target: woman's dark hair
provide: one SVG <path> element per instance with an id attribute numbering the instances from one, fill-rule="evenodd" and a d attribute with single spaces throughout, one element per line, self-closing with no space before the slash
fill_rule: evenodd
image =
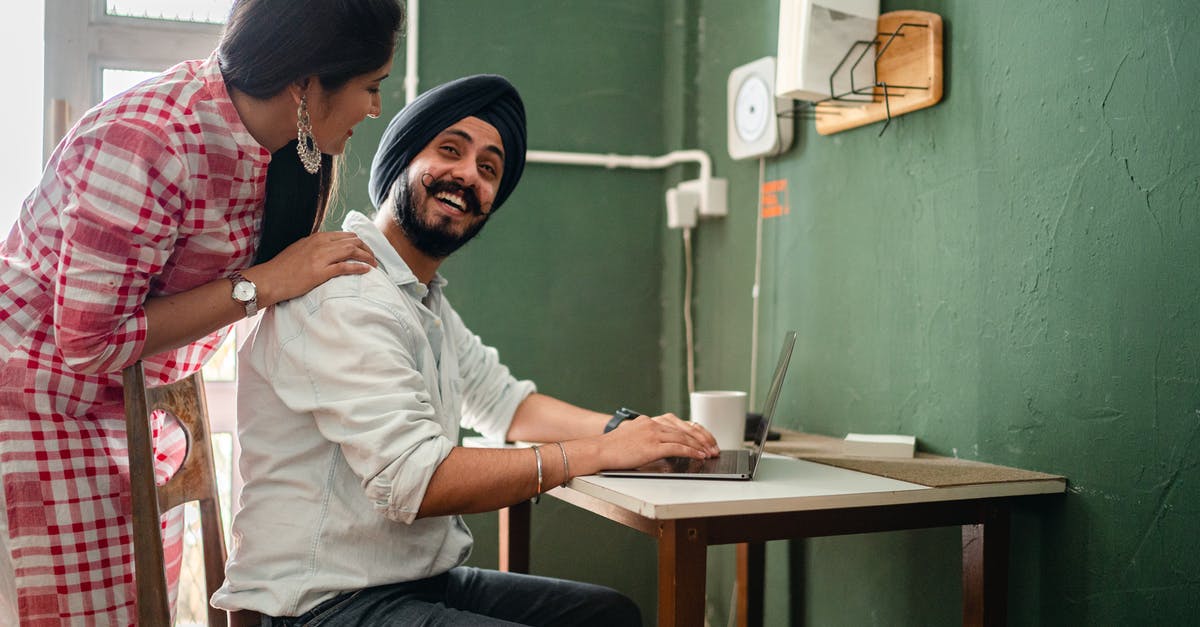
<path id="1" fill-rule="evenodd" d="M 261 263 L 272 259 L 288 246 L 320 229 L 330 202 L 335 195 L 340 159 L 336 160 L 331 155 L 323 154 L 321 169 L 317 174 L 307 174 L 296 155 L 297 140 L 292 140 L 282 148 L 273 153 L 268 169 L 263 219 L 255 263 Z"/>
<path id="2" fill-rule="evenodd" d="M 220 67 L 226 84 L 255 98 L 268 99 L 302 78 L 315 75 L 325 90 L 335 91 L 354 77 L 382 67 L 391 57 L 405 15 L 397 0 L 237 0 L 232 9 L 218 45 Z M 269 260 L 293 242 L 319 229 L 336 187 L 337 160 L 329 155 L 322 155 L 322 166 L 317 175 L 310 175 L 302 168 L 293 142 L 274 154 L 268 170 L 265 215 L 256 262 Z"/>

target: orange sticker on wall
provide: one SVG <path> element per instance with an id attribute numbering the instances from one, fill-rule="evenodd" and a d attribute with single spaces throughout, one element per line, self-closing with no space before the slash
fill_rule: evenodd
<path id="1" fill-rule="evenodd" d="M 761 188 L 761 214 L 764 219 L 777 217 L 788 214 L 790 210 L 788 200 L 787 179 L 764 182 Z"/>

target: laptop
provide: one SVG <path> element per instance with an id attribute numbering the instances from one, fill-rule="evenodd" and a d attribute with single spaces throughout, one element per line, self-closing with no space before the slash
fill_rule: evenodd
<path id="1" fill-rule="evenodd" d="M 785 335 L 784 343 L 768 394 L 764 402 L 762 415 L 752 449 L 722 450 L 719 457 L 700 460 L 683 457 L 664 458 L 634 469 L 602 471 L 598 474 L 605 476 L 696 479 L 753 480 L 769 431 L 769 427 L 780 395 L 797 334 L 794 330 Z"/>

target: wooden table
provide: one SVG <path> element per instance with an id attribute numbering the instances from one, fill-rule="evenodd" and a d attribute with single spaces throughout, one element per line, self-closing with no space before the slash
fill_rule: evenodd
<path id="1" fill-rule="evenodd" d="M 970 462 L 960 474 L 972 479 L 966 483 L 944 482 L 934 487 L 833 465 L 774 455 L 764 456 L 755 481 L 746 482 L 583 476 L 547 494 L 657 538 L 658 542 L 658 626 L 694 626 L 703 625 L 707 546 L 738 543 L 739 615 L 739 625 L 762 624 L 763 569 L 765 541 L 948 526 L 962 526 L 963 586 L 963 625 L 1004 625 L 1006 618 L 1010 500 L 1016 497 L 1065 492 L 1065 478 Z M 500 550 L 502 569 L 528 572 L 529 506 L 524 504 L 501 511 Z M 943 478 L 953 472 L 958 460 L 948 465 L 929 455 L 929 462 L 942 465 Z M 1012 471 L 981 480 L 980 467 Z"/>

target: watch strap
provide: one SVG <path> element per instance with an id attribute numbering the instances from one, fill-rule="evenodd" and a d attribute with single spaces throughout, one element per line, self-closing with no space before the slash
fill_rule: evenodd
<path id="1" fill-rule="evenodd" d="M 235 293 L 238 284 L 243 282 L 248 283 L 255 288 L 255 294 L 249 300 L 245 301 L 238 299 L 234 292 L 231 296 L 235 302 L 243 305 L 246 317 L 252 317 L 257 313 L 258 309 L 257 297 L 255 284 L 244 276 L 241 272 L 235 270 L 227 276 Z"/>
<path id="2" fill-rule="evenodd" d="M 642 415 L 641 414 L 633 410 L 623 407 L 615 412 L 610 420 L 606 425 L 604 429 L 604 433 L 608 433 L 618 427 L 622 422 L 634 419 Z"/>

